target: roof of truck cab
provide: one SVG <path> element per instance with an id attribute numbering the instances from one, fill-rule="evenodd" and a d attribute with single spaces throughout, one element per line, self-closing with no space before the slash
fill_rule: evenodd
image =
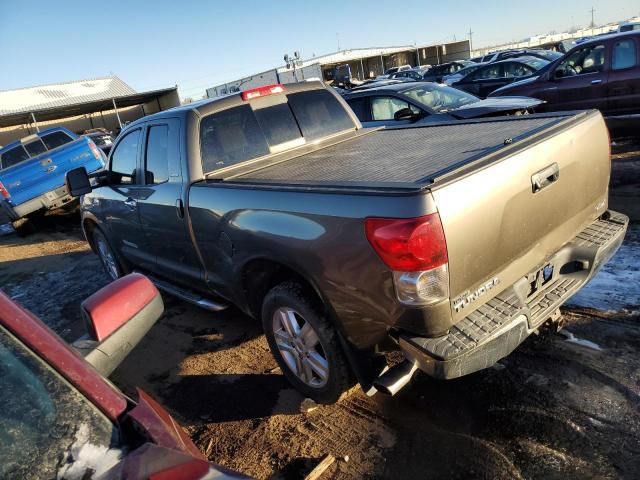
<path id="1" fill-rule="evenodd" d="M 68 134 L 70 134 L 74 139 L 78 136 L 72 132 L 64 127 L 54 127 L 50 128 L 41 130 L 37 133 L 26 136 L 19 140 L 17 140 L 2 147 L 0 147 L 0 154 L 10 149 L 22 144 L 22 141 L 27 138 L 35 136 L 41 137 L 47 134 L 52 133 L 58 131 L 62 131 Z"/>

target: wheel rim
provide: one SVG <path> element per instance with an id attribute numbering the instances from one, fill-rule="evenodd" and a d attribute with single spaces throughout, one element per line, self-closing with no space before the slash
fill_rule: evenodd
<path id="1" fill-rule="evenodd" d="M 99 253 L 100 258 L 103 264 L 108 275 L 114 280 L 118 278 L 118 269 L 117 264 L 115 258 L 110 249 L 106 243 L 102 238 L 97 238 L 97 249 Z"/>
<path id="2" fill-rule="evenodd" d="M 273 319 L 273 331 L 277 347 L 286 365 L 297 378 L 305 384 L 315 388 L 320 388 L 327 384 L 329 376 L 329 366 L 325 351 L 320 342 L 318 335 L 309 322 L 305 321 L 301 315 L 289 307 L 281 307 L 274 312 Z"/>

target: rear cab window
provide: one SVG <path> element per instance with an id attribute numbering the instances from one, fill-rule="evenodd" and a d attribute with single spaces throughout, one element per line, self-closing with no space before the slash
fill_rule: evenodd
<path id="1" fill-rule="evenodd" d="M 619 40 L 614 44 L 612 58 L 612 70 L 620 70 L 633 67 L 637 64 L 636 60 L 637 56 L 636 49 L 636 45 L 634 39 L 630 38 L 629 39 Z"/>
<path id="2" fill-rule="evenodd" d="M 59 147 L 68 143 L 72 142 L 74 140 L 68 134 L 62 131 L 57 131 L 42 136 L 41 138 L 47 149 L 51 150 Z"/>
<path id="3" fill-rule="evenodd" d="M 350 130 L 355 130 L 355 124 L 345 108 L 331 93 L 323 89 L 313 90 L 261 97 L 242 105 L 208 115 L 201 120 L 200 129 L 200 137 L 203 171 L 206 173 L 279 152 L 313 141 Z"/>
<path id="4" fill-rule="evenodd" d="M 42 140 L 38 138 L 38 139 L 23 145 L 31 157 L 37 156 L 47 151 L 47 149 Z"/>

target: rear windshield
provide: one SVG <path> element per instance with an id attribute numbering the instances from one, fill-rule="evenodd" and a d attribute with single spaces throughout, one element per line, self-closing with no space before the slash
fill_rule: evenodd
<path id="1" fill-rule="evenodd" d="M 27 151 L 30 155 L 32 157 L 39 155 L 47 151 L 46 147 L 40 139 L 31 142 L 24 145 L 24 146 Z"/>
<path id="2" fill-rule="evenodd" d="M 209 172 L 280 151 L 277 147 L 291 147 L 347 130 L 354 129 L 355 125 L 346 110 L 333 95 L 325 90 L 310 90 L 286 95 L 288 101 L 254 110 L 250 104 L 243 105 L 209 115 L 202 119 L 200 130 L 202 162 L 204 172 Z"/>
<path id="3" fill-rule="evenodd" d="M 66 133 L 61 131 L 57 131 L 41 136 L 42 140 L 46 146 L 50 150 L 56 148 L 72 141 L 73 139 Z"/>
<path id="4" fill-rule="evenodd" d="M 29 155 L 21 144 L 3 153 L 0 157 L 0 168 L 4 169 L 8 168 L 28 159 Z"/>

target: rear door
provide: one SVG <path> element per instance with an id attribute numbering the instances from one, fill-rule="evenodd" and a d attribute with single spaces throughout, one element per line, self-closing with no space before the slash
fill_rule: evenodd
<path id="1" fill-rule="evenodd" d="M 545 107 L 549 110 L 574 110 L 595 108 L 602 111 L 606 109 L 607 78 L 608 74 L 607 66 L 609 54 L 606 43 L 599 43 L 575 49 L 559 64 L 551 74 L 553 85 L 549 87 L 550 104 Z"/>
<path id="2" fill-rule="evenodd" d="M 140 126 L 120 136 L 111 153 L 109 161 L 109 172 L 108 185 L 99 188 L 99 195 L 100 209 L 104 218 L 103 226 L 107 231 L 107 236 L 111 246 L 131 263 L 146 269 L 152 268 L 155 262 L 155 256 L 149 253 L 145 238 L 140 223 L 138 207 L 138 201 L 146 195 L 143 179 L 140 169 L 140 157 L 142 148 L 143 130 Z"/>
<path id="3" fill-rule="evenodd" d="M 460 87 L 466 91 L 482 98 L 486 97 L 489 93 L 504 84 L 504 72 L 502 63 L 496 63 L 482 67 L 464 79 L 454 86 Z"/>
<path id="4" fill-rule="evenodd" d="M 611 63 L 606 89 L 607 93 L 607 103 L 604 111 L 611 115 L 621 115 L 640 112 L 640 36 L 630 36 L 625 38 L 621 38 L 612 42 Z"/>
<path id="5" fill-rule="evenodd" d="M 180 141 L 180 119 L 160 119 L 146 124 L 144 139 L 143 159 L 144 185 L 137 199 L 140 220 L 148 248 L 148 252 L 155 257 L 153 269 L 158 274 L 185 285 L 199 284 L 202 280 L 202 268 L 189 233 L 183 197 L 184 190 Z"/>

